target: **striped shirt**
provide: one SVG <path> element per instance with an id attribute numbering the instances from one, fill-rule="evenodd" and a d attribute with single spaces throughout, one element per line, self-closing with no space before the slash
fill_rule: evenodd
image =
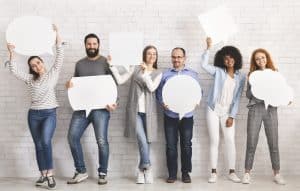
<path id="1" fill-rule="evenodd" d="M 55 89 L 56 84 L 57 84 L 63 61 L 63 50 L 62 45 L 57 45 L 56 48 L 56 57 L 54 65 L 50 68 L 50 70 L 35 80 L 33 80 L 33 75 L 19 70 L 18 69 L 15 62 L 14 61 L 10 62 L 8 61 L 9 70 L 10 70 L 12 74 L 18 78 L 26 83 L 31 96 L 31 104 L 30 108 L 33 109 L 37 110 L 44 109 L 50 109 L 58 107 L 58 104 L 56 96 Z"/>

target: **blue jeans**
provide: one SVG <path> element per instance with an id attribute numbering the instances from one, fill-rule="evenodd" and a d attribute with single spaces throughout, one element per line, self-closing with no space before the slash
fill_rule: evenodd
<path id="1" fill-rule="evenodd" d="M 36 110 L 30 109 L 28 112 L 28 122 L 29 128 L 35 145 L 37 164 L 38 162 L 38 167 L 40 171 L 53 169 L 52 150 L 52 145 L 51 141 L 56 127 L 56 108 L 52 108 L 54 109 L 48 109 Z"/>
<path id="2" fill-rule="evenodd" d="M 86 170 L 82 148 L 80 140 L 84 132 L 90 123 L 92 123 L 94 129 L 96 140 L 98 145 L 99 165 L 98 172 L 105 173 L 106 175 L 107 171 L 109 154 L 109 146 L 107 136 L 108 138 L 108 126 L 110 117 L 110 113 L 105 109 L 94 109 L 90 113 L 86 118 L 86 111 L 74 111 L 72 117 L 68 133 L 68 140 L 73 158 L 75 167 L 77 172 L 85 174 Z"/>
<path id="3" fill-rule="evenodd" d="M 171 178 L 176 179 L 177 175 L 178 164 L 177 160 L 178 156 L 177 146 L 178 138 L 178 130 L 179 132 L 180 138 L 181 160 L 181 171 L 182 173 L 186 173 L 191 172 L 192 168 L 192 164 L 191 160 L 192 156 L 192 142 L 191 142 L 193 135 L 193 117 L 178 119 L 180 118 L 172 118 L 168 116 L 165 113 L 164 118 L 164 125 L 165 131 L 166 145 L 167 165 L 170 179 Z"/>
<path id="4" fill-rule="evenodd" d="M 144 113 L 138 112 L 136 122 L 136 132 L 138 143 L 139 150 L 140 156 L 139 169 L 144 170 L 142 169 L 147 169 L 151 166 L 150 159 L 150 144 L 151 143 L 147 142 L 146 129 L 146 114 Z"/>

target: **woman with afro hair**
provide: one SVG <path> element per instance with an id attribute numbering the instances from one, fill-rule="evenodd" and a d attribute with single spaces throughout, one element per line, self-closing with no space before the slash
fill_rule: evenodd
<path id="1" fill-rule="evenodd" d="M 236 183 L 241 181 L 235 173 L 236 150 L 235 145 L 235 119 L 237 114 L 240 98 L 244 87 L 246 76 L 239 71 L 242 67 L 242 56 L 239 50 L 232 46 L 225 46 L 216 53 L 214 60 L 214 66 L 208 64 L 209 56 L 209 52 L 212 42 L 210 38 L 206 38 L 207 48 L 202 57 L 202 68 L 211 75 L 214 79 L 213 85 L 208 95 L 207 102 L 207 114 L 206 112 L 208 130 L 210 139 L 210 161 L 212 170 L 211 175 L 208 181 L 210 183 L 215 183 L 217 180 L 217 169 L 219 138 L 219 128 L 221 127 L 224 137 L 229 170 L 228 179 Z"/>

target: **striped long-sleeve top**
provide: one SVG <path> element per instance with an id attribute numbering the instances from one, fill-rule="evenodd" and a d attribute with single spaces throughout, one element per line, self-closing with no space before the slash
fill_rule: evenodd
<path id="1" fill-rule="evenodd" d="M 31 97 L 31 109 L 37 109 L 35 110 L 46 109 L 50 109 L 58 107 L 58 104 L 55 91 L 56 84 L 57 84 L 63 61 L 63 49 L 62 45 L 56 45 L 56 57 L 54 65 L 44 74 L 34 81 L 32 74 L 26 73 L 18 69 L 14 61 L 8 62 L 9 69 L 14 76 L 23 81 L 27 84 Z"/>

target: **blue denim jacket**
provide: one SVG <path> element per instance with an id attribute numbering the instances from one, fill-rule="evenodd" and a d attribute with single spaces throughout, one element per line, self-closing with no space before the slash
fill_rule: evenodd
<path id="1" fill-rule="evenodd" d="M 174 68 L 166 70 L 163 74 L 162 77 L 160 84 L 156 91 L 156 97 L 158 101 L 161 105 L 163 104 L 162 93 L 163 86 L 165 85 L 166 81 L 167 81 L 172 77 L 176 75 L 186 75 L 190 76 L 195 79 L 199 82 L 199 80 L 198 73 L 192 70 L 185 67 L 181 70 L 180 71 L 176 71 Z M 171 111 L 169 110 L 164 110 L 164 113 L 168 116 L 172 118 L 179 118 L 179 114 Z M 186 118 L 188 118 L 193 116 L 193 112 L 190 112 L 186 114 L 183 116 Z M 183 99 L 182 101 L 184 101 Z"/>
<path id="2" fill-rule="evenodd" d="M 225 80 L 227 76 L 227 74 L 225 70 L 221 68 L 213 66 L 208 64 L 209 56 L 209 52 L 207 49 L 202 55 L 202 68 L 214 77 L 214 82 L 213 86 L 210 90 L 207 100 L 208 106 L 213 110 L 214 110 L 216 102 L 222 91 Z M 239 105 L 240 98 L 245 84 L 246 77 L 247 76 L 239 71 L 235 71 L 234 77 L 236 84 L 234 91 L 232 103 L 231 102 L 229 113 L 229 117 L 235 118 L 237 114 Z"/>

